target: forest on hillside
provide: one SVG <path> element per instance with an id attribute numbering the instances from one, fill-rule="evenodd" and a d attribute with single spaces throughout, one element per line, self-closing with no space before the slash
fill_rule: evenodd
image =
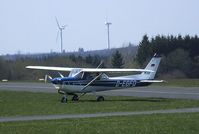
<path id="1" fill-rule="evenodd" d="M 126 66 L 132 67 L 133 60 L 136 54 L 137 50 L 137 46 L 133 46 L 133 45 L 129 43 L 130 44 L 126 47 L 118 48 L 114 48 L 110 50 L 104 49 L 106 50 L 99 50 L 83 52 L 65 53 L 59 54 L 61 53 L 56 53 L 29 55 L 11 55 L 1 56 L 0 59 L 0 80 L 4 79 L 13 80 L 26 80 L 28 81 L 33 80 L 37 80 L 41 78 L 44 78 L 46 74 L 50 75 L 53 77 L 59 77 L 59 72 L 47 71 L 31 70 L 24 68 L 29 65 L 46 66 L 70 67 L 77 67 L 75 68 L 87 67 L 96 68 L 101 62 L 102 60 L 103 64 L 99 67 L 107 68 L 114 67 L 118 67 L 117 59 L 115 59 L 116 61 L 117 62 L 112 64 L 112 57 L 115 53 L 117 50 L 119 53 L 119 58 L 121 57 L 122 62 L 121 60 L 122 65 L 119 64 L 119 67 L 128 67 Z M 60 72 L 66 76 L 69 74 L 66 72 Z M 128 62 L 131 61 L 130 63 Z"/>
<path id="2" fill-rule="evenodd" d="M 130 43 L 125 47 L 120 48 L 116 48 L 109 50 L 100 50 L 85 52 L 80 52 L 68 53 L 62 54 L 56 53 L 29 55 L 6 55 L 0 57 L 0 80 L 4 79 L 13 80 L 37 80 L 40 78 L 44 78 L 45 75 L 48 74 L 54 77 L 59 75 L 57 72 L 49 71 L 27 70 L 24 66 L 31 65 L 60 66 L 61 67 L 89 67 L 96 68 L 103 60 L 103 64 L 99 67 L 108 68 L 112 67 L 115 68 L 144 68 L 149 61 L 155 53 L 162 56 L 162 60 L 158 72 L 157 77 L 166 79 L 175 78 L 199 78 L 199 38 L 196 36 L 188 36 L 190 35 L 182 36 L 181 35 L 175 36 L 170 35 L 168 36 L 162 36 L 158 35 L 150 39 L 147 35 L 144 35 L 138 46 L 135 46 Z M 61 72 L 66 76 L 68 74 L 65 72 Z"/>
<path id="3" fill-rule="evenodd" d="M 144 35 L 143 38 L 138 47 L 138 53 L 137 51 L 136 61 L 140 64 L 138 65 L 144 66 L 152 56 L 156 53 L 162 56 L 162 59 L 159 70 L 158 75 L 167 78 L 199 78 L 199 40 L 198 36 L 195 36 L 191 37 L 187 35 L 183 37 L 181 35 L 175 36 L 169 35 L 171 36 L 161 36 L 159 35 L 151 39 L 149 39 L 147 35 Z"/>

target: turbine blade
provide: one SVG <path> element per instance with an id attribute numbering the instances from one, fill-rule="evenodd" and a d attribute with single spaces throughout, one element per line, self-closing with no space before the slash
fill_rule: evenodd
<path id="1" fill-rule="evenodd" d="M 59 35 L 59 32 L 61 31 L 57 31 L 56 39 L 56 43 L 57 43 Z"/>
<path id="2" fill-rule="evenodd" d="M 61 29 L 61 28 L 58 21 L 57 17 L 55 17 L 58 28 Z"/>

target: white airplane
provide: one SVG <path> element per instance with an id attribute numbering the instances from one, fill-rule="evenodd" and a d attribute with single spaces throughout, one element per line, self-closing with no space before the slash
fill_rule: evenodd
<path id="1" fill-rule="evenodd" d="M 155 75 L 157 71 L 161 58 L 161 57 L 155 54 L 148 64 L 145 69 L 129 69 L 97 68 L 72 68 L 60 67 L 38 66 L 26 66 L 26 68 L 31 69 L 47 70 L 58 71 L 68 71 L 70 72 L 68 76 L 69 77 L 64 77 L 61 73 L 57 72 L 60 74 L 60 77 L 53 78 L 49 76 L 48 77 L 52 83 L 58 91 L 58 93 L 63 94 L 63 97 L 61 98 L 61 102 L 67 102 L 67 95 L 73 95 L 72 100 L 73 101 L 78 101 L 80 97 L 81 96 L 85 95 L 87 93 L 93 93 L 95 96 L 97 92 L 111 90 L 127 88 L 131 87 L 146 86 L 150 85 L 150 84 L 159 82 L 163 82 L 163 80 L 154 80 Z M 140 74 L 123 76 L 117 77 L 109 77 L 105 74 L 108 72 L 114 73 L 121 72 L 141 72 Z M 96 96 L 96 101 L 103 101 L 105 97 L 101 96 Z M 80 96 L 76 95 L 80 93 Z M 47 78 L 46 76 L 45 81 Z"/>

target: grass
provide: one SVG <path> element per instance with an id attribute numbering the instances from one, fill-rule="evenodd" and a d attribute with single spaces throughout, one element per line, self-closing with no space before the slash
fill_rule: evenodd
<path id="1" fill-rule="evenodd" d="M 156 83 L 152 85 L 164 86 L 168 86 L 183 87 L 199 87 L 199 79 L 168 79 L 170 80 L 166 80 L 165 79 L 166 83 Z"/>
<path id="2" fill-rule="evenodd" d="M 199 125 L 199 113 L 185 113 L 181 114 L 164 114 L 144 115 L 134 116 L 112 117 L 97 118 L 75 119 L 54 120 L 48 121 L 40 121 L 20 122 L 16 122 L 0 123 L 0 133 L 5 134 L 63 134 L 61 133 L 70 134 L 76 134 L 74 133 L 83 134 L 95 134 L 93 133 L 102 134 L 140 134 L 198 134 L 199 130 L 198 123 Z"/>
<path id="3" fill-rule="evenodd" d="M 35 93 L 25 92 L 5 91 L 0 91 L 0 117 L 10 116 L 29 115 L 33 115 L 56 114 L 67 114 L 90 113 L 108 112 L 131 111 L 139 111 L 152 110 L 167 109 L 186 108 L 195 107 L 199 107 L 199 100 L 184 100 L 156 98 L 148 98 L 128 97 L 105 97 L 106 101 L 102 102 L 96 102 L 94 96 L 85 96 L 81 98 L 79 102 L 74 102 L 70 101 L 66 104 L 60 102 L 61 95 L 57 94 L 47 93 Z"/>

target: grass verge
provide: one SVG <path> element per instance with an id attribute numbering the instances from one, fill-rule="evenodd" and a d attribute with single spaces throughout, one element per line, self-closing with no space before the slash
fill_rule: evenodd
<path id="1" fill-rule="evenodd" d="M 0 123 L 0 132 L 3 134 L 11 134 L 9 133 L 16 134 L 59 134 L 63 133 L 72 134 L 78 133 L 79 134 L 91 134 L 95 133 L 102 134 L 112 134 L 116 133 L 129 134 L 135 133 L 134 134 L 172 134 L 198 134 L 199 130 L 198 123 L 199 125 L 199 113 L 184 113 L 182 114 L 164 114 L 144 115 L 134 116 L 112 117 L 98 118 L 76 119 L 71 119 L 44 121 L 17 122 Z"/>
<path id="2" fill-rule="evenodd" d="M 166 80 L 165 79 L 166 83 L 155 83 L 151 85 L 165 86 L 169 86 L 182 87 L 199 87 L 199 79 L 168 79 L 170 80 Z"/>
<path id="3" fill-rule="evenodd" d="M 60 102 L 61 95 L 57 94 L 47 93 L 34 93 L 26 92 L 4 91 L 0 91 L 0 117 L 10 116 L 31 115 L 35 115 L 58 114 L 71 114 L 88 113 L 111 112 L 134 111 L 156 110 L 163 109 L 189 108 L 192 107 L 199 107 L 199 100 L 186 100 L 155 98 L 149 98 L 127 97 L 109 97 L 111 96 L 105 97 L 105 102 L 96 102 L 94 96 L 90 96 L 88 95 L 81 98 L 79 102 L 74 102 L 70 101 L 66 104 Z"/>

